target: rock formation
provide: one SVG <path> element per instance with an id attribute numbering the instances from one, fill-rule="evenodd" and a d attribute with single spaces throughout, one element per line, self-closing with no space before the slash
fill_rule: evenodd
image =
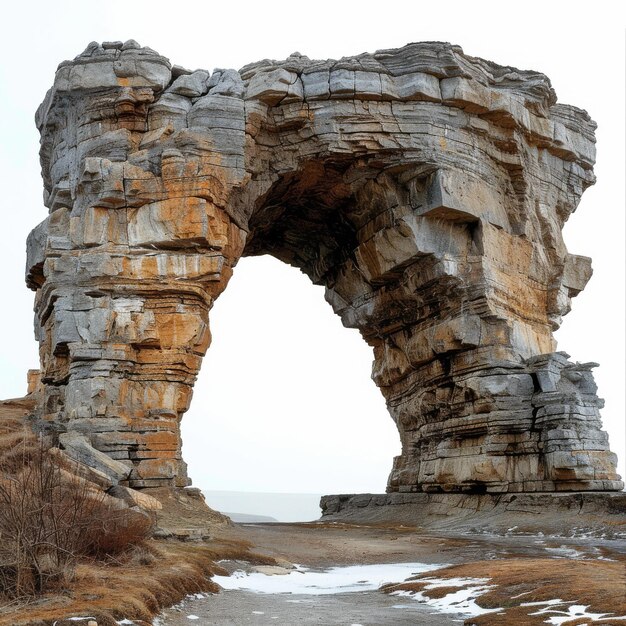
<path id="1" fill-rule="evenodd" d="M 42 401 L 40 412 L 67 451 L 111 458 L 121 484 L 137 488 L 188 484 L 178 431 L 203 357 L 210 343 L 209 312 L 242 255 L 270 254 L 298 268 L 326 289 L 326 298 L 346 326 L 358 329 L 374 351 L 373 379 L 384 395 L 403 442 L 389 480 L 388 491 L 500 492 L 618 490 L 622 487 L 600 418 L 591 364 L 572 363 L 556 349 L 552 334 L 591 275 L 590 259 L 567 253 L 560 231 L 593 179 L 595 125 L 585 111 L 558 103 L 547 77 L 467 56 L 459 47 L 442 43 L 420 43 L 334 61 L 314 61 L 297 53 L 282 62 L 263 60 L 240 70 L 188 71 L 133 41 L 92 44 L 73 61 L 62 63 L 36 118 L 41 135 L 41 161 L 48 215 L 28 239 L 27 283 L 35 292 L 35 329 L 40 346 Z"/>

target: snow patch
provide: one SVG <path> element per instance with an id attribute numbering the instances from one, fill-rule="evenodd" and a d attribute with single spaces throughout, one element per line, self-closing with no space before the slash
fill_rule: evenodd
<path id="1" fill-rule="evenodd" d="M 588 605 L 581 605 L 573 604 L 569 606 L 565 606 L 561 609 L 552 608 L 568 604 L 560 599 L 550 600 L 551 601 L 526 603 L 521 604 L 522 607 L 543 606 L 540 610 L 529 614 L 533 616 L 538 615 L 543 615 L 550 616 L 544 622 L 555 626 L 559 626 L 567 622 L 582 619 L 588 619 L 592 621 L 596 621 L 610 617 L 612 621 L 618 621 L 626 620 L 626 616 L 614 617 L 612 613 L 587 613 Z"/>
<path id="2" fill-rule="evenodd" d="M 443 579 L 433 578 L 420 578 L 420 582 L 425 582 L 429 583 L 423 588 L 426 590 L 444 587 L 464 587 L 470 585 L 485 584 L 489 582 L 490 578 L 447 578 Z"/>
<path id="3" fill-rule="evenodd" d="M 565 604 L 565 601 L 558 599 L 553 599 L 546 601 L 539 601 L 524 603 L 519 604 L 522 607 L 541 606 L 545 605 L 548 606 L 552 606 L 561 604 Z"/>
<path id="4" fill-rule="evenodd" d="M 476 604 L 476 599 L 495 586 L 483 584 L 490 579 L 452 578 L 454 579 L 429 579 L 430 583 L 424 590 L 440 587 L 457 586 L 463 588 L 439 598 L 429 598 L 423 591 L 413 592 L 404 590 L 393 592 L 392 595 L 404 596 L 431 607 L 437 611 L 443 613 L 459 614 L 465 617 L 472 617 L 504 610 L 500 608 L 486 609 Z M 401 604 L 393 607 L 400 608 Z"/>
<path id="5" fill-rule="evenodd" d="M 300 566 L 286 574 L 281 576 L 268 576 L 262 573 L 246 573 L 238 570 L 230 576 L 214 576 L 212 580 L 227 590 L 245 590 L 257 593 L 280 594 L 323 595 L 369 591 L 376 590 L 384 584 L 402 582 L 411 576 L 438 569 L 445 566 L 420 563 L 402 563 L 398 564 L 384 564 L 335 567 L 326 570 L 316 571 Z"/>

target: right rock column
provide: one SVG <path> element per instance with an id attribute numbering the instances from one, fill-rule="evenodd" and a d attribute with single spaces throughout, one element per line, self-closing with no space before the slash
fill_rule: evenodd
<path id="1" fill-rule="evenodd" d="M 624 486 L 615 472 L 616 456 L 609 451 L 607 434 L 601 430 L 599 411 L 603 402 L 597 397 L 590 364 L 571 363 L 565 353 L 556 352 L 552 333 L 569 307 L 571 297 L 583 289 L 591 274 L 590 259 L 567 253 L 555 219 L 551 230 L 558 235 L 553 249 L 545 249 L 545 233 L 540 234 L 535 215 L 522 226 L 508 217 L 506 195 L 500 201 L 493 187 L 460 171 L 442 168 L 408 184 L 386 179 L 386 196 L 393 199 L 389 224 L 358 245 L 353 258 L 342 267 L 327 297 L 337 308 L 339 300 L 349 304 L 339 311 L 345 324 L 359 328 L 374 350 L 373 378 L 381 390 L 401 436 L 402 454 L 395 459 L 387 491 L 498 493 L 506 492 L 619 490 Z M 360 206 L 376 201 L 376 188 L 364 188 L 356 198 Z"/>

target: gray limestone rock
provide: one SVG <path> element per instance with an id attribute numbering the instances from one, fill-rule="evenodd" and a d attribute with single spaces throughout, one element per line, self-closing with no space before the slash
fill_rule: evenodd
<path id="1" fill-rule="evenodd" d="M 217 69 L 211 77 L 208 84 L 209 89 L 208 93 L 212 95 L 218 95 L 231 96 L 237 98 L 242 98 L 244 93 L 244 84 L 239 73 L 235 70 L 229 69 Z"/>
<path id="2" fill-rule="evenodd" d="M 166 92 L 190 98 L 199 97 L 207 93 L 208 89 L 209 73 L 203 70 L 199 70 L 189 74 L 184 74 L 175 79 L 173 83 L 167 88 Z"/>
<path id="3" fill-rule="evenodd" d="M 591 276 L 590 259 L 567 253 L 561 230 L 586 188 L 594 182 L 595 124 L 584 111 L 558 102 L 547 77 L 465 55 L 459 47 L 444 43 L 419 43 L 338 60 L 316 61 L 296 53 L 283 61 L 263 60 L 240 70 L 188 71 L 132 41 L 89 45 L 75 60 L 62 63 L 35 119 L 41 134 L 40 158 L 49 217 L 32 232 L 27 245 L 27 283 L 36 293 L 36 333 L 41 352 L 42 418 L 62 426 L 64 452 L 135 488 L 187 485 L 179 430 L 203 356 L 210 345 L 209 312 L 242 255 L 270 254 L 298 268 L 325 289 L 326 298 L 347 327 L 357 328 L 374 353 L 372 376 L 384 396 L 402 442 L 387 488 L 400 495 L 415 492 L 464 494 L 618 490 L 622 488 L 601 422 L 591 364 L 575 364 L 556 350 L 553 332 Z"/>
<path id="4" fill-rule="evenodd" d="M 138 507 L 144 511 L 155 512 L 160 510 L 164 507 L 161 502 L 147 493 L 146 493 L 120 485 L 115 485 L 110 488 L 107 493 L 111 496 L 122 500 L 130 507 Z"/>
<path id="5" fill-rule="evenodd" d="M 92 447 L 88 439 L 76 432 L 68 432 L 59 435 L 59 440 L 65 454 L 73 460 L 107 476 L 114 484 L 116 484 L 127 479 L 131 471 L 129 467 L 123 463 L 114 460 L 104 453 Z"/>

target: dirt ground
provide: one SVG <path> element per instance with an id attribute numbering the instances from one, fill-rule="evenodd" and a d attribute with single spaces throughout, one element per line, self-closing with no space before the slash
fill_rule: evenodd
<path id="1" fill-rule="evenodd" d="M 481 606 L 502 607 L 502 611 L 470 619 L 458 614 L 437 612 L 430 606 L 412 599 L 375 591 L 317 596 L 290 594 L 261 594 L 239 590 L 229 590 L 190 599 L 161 613 L 155 624 L 159 626 L 180 626 L 191 623 L 213 625 L 263 624 L 394 625 L 413 624 L 432 626 L 447 624 L 543 624 L 550 614 L 529 615 L 538 609 L 521 607 L 523 601 L 539 602 L 553 600 L 555 592 L 570 605 L 577 603 L 599 613 L 626 614 L 626 541 L 578 540 L 537 536 L 445 536 L 422 532 L 418 529 L 404 526 L 362 526 L 337 523 L 314 523 L 310 524 L 245 524 L 224 529 L 224 536 L 232 540 L 252 542 L 257 553 L 265 554 L 284 564 L 297 563 L 315 569 L 346 565 L 415 562 L 451 566 L 423 576 L 449 577 L 489 576 L 494 587 Z M 248 569 L 244 562 L 223 563 L 228 570 Z M 596 623 L 620 625 L 626 624 L 626 620 L 607 621 L 603 619 Z M 566 626 L 592 622 L 574 618 Z"/>

